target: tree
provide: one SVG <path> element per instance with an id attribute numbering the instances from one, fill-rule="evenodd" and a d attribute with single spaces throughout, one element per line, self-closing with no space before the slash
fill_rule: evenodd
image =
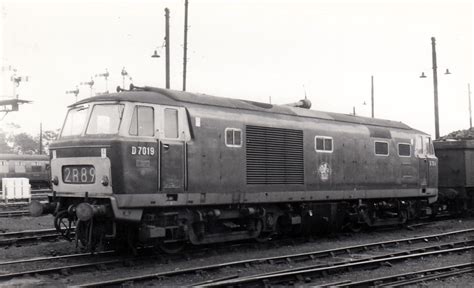
<path id="1" fill-rule="evenodd" d="M 0 153 L 12 153 L 12 149 L 8 144 L 7 137 L 6 133 L 1 130 L 0 131 Z"/>
<path id="2" fill-rule="evenodd" d="M 42 141 L 43 143 L 43 152 L 48 153 L 49 145 L 56 140 L 59 134 L 59 129 L 55 130 L 49 130 L 43 131 Z"/>
<path id="3" fill-rule="evenodd" d="M 24 154 L 37 154 L 39 151 L 39 140 L 35 139 L 30 135 L 26 133 L 20 133 L 15 135 L 11 136 L 11 140 L 13 143 L 13 148 L 14 152 Z"/>

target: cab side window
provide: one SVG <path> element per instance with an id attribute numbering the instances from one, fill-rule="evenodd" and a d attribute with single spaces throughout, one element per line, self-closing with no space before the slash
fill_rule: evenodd
<path id="1" fill-rule="evenodd" d="M 142 106 L 136 106 L 134 110 L 130 127 L 129 132 L 130 135 L 139 136 L 154 136 L 154 110 L 152 107 Z"/>
<path id="2" fill-rule="evenodd" d="M 379 141 L 375 141 L 375 146 L 374 144 L 375 150 L 375 155 L 386 156 L 390 155 L 389 154 L 389 151 L 388 142 Z"/>
<path id="3" fill-rule="evenodd" d="M 166 108 L 164 110 L 164 133 L 166 138 L 177 138 L 179 137 L 178 130 L 178 109 Z"/>
<path id="4" fill-rule="evenodd" d="M 225 136 L 226 134 L 225 141 L 226 146 L 231 147 L 242 147 L 242 131 L 241 129 L 233 128 L 226 128 L 225 131 Z"/>
<path id="5" fill-rule="evenodd" d="M 333 151 L 333 139 L 332 137 L 324 136 L 315 136 L 315 151 L 318 152 L 332 153 Z"/>

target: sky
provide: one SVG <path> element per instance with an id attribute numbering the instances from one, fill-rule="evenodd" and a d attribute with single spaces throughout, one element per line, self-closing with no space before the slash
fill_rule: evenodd
<path id="1" fill-rule="evenodd" d="M 313 104 L 311 109 L 350 114 L 355 109 L 357 115 L 370 117 L 371 77 L 374 76 L 375 114 L 377 118 L 401 121 L 417 129 L 434 135 L 434 117 L 431 37 L 435 37 L 438 67 L 440 134 L 444 135 L 452 131 L 469 128 L 468 83 L 473 85 L 473 5 L 471 1 L 387 1 L 290 1 L 239 0 L 229 1 L 189 0 L 187 91 L 226 97 L 281 104 L 295 102 L 307 96 Z M 105 78 L 96 75 L 109 71 L 107 87 L 110 92 L 123 82 L 121 72 L 124 67 L 136 86 L 165 86 L 165 51 L 163 47 L 165 32 L 165 7 L 170 8 L 170 29 L 171 89 L 182 90 L 184 15 L 184 0 L 168 1 L 120 0 L 116 1 L 18 1 L 0 0 L 0 47 L 1 65 L 0 100 L 14 95 L 9 67 L 15 68 L 18 76 L 29 76 L 15 89 L 20 98 L 34 102 L 20 106 L 20 111 L 10 113 L 0 120 L 0 129 L 9 130 L 14 122 L 22 127 L 16 131 L 38 134 L 40 122 L 45 130 L 53 130 L 61 127 L 69 105 L 75 101 L 74 95 L 65 92 L 79 88 L 78 100 L 106 91 Z M 93 89 L 79 83 L 90 81 L 92 76 L 95 82 Z M 162 57 L 150 58 L 155 48 Z M 422 71 L 428 78 L 419 78 Z M 444 75 L 446 68 L 453 74 Z M 125 78 L 125 86 L 131 81 Z"/>

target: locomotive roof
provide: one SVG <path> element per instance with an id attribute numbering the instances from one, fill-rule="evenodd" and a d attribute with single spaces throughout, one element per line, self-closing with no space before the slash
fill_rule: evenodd
<path id="1" fill-rule="evenodd" d="M 70 106 L 71 107 L 82 104 L 97 101 L 125 101 L 177 106 L 186 106 L 187 103 L 200 105 L 238 109 L 262 112 L 321 119 L 373 126 L 378 126 L 403 129 L 415 130 L 403 123 L 395 121 L 357 116 L 347 114 L 318 111 L 283 105 L 277 105 L 252 101 L 212 96 L 205 94 L 201 94 L 150 87 L 144 87 L 139 90 L 127 91 L 119 93 L 105 94 L 84 99 Z"/>

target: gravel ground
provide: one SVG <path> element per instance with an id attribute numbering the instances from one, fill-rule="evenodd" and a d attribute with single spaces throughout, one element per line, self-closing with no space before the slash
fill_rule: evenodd
<path id="1" fill-rule="evenodd" d="M 190 261 L 178 260 L 166 264 L 140 265 L 109 271 L 99 271 L 69 275 L 56 275 L 52 277 L 35 276 L 18 279 L 0 284 L 7 287 L 15 286 L 34 287 L 62 287 L 74 284 L 97 281 L 116 277 L 152 273 L 239 260 L 243 259 L 275 256 L 321 250 L 399 238 L 413 237 L 474 227 L 474 219 L 465 219 L 461 220 L 448 220 L 417 227 L 413 230 L 403 229 L 378 230 L 354 234 L 340 234 L 336 236 L 324 237 L 311 242 L 263 249 L 259 245 L 257 250 L 247 246 L 234 246 L 229 244 L 219 248 L 217 253 L 206 252 L 200 257 L 194 257 Z M 378 275 L 396 274 L 405 271 L 426 269 L 430 267 L 444 266 L 461 261 L 473 261 L 473 255 L 468 253 L 439 257 L 428 257 L 422 260 L 412 261 L 391 267 L 384 267 L 367 272 L 368 271 L 353 274 L 354 279 L 363 280 L 359 277 L 374 277 Z M 13 246 L 0 249 L 0 261 L 70 253 L 75 251 L 74 243 L 63 241 L 55 241 L 33 245 Z M 46 216 L 37 218 L 26 217 L 18 218 L 0 218 L 0 231 L 16 231 L 52 228 L 52 217 Z M 474 275 L 464 275 L 426 283 L 419 286 L 458 287 L 470 287 L 474 281 Z M 287 268 L 292 266 L 261 265 L 257 268 L 224 269 L 212 277 L 221 277 L 234 274 L 254 273 Z M 182 279 L 148 283 L 143 285 L 159 285 L 178 286 L 187 285 L 208 279 L 205 275 L 189 275 Z M 339 278 L 335 276 L 327 276 L 320 283 L 334 282 Z M 7 269 L 0 266 L 0 273 L 5 273 Z M 443 239 L 443 241 L 450 241 L 450 239 Z M 431 242 L 425 245 L 433 245 Z"/>
<path id="2" fill-rule="evenodd" d="M 27 230 L 49 229 L 53 228 L 53 216 L 47 215 L 49 216 L 37 217 L 18 217 L 0 218 L 0 233 Z"/>

